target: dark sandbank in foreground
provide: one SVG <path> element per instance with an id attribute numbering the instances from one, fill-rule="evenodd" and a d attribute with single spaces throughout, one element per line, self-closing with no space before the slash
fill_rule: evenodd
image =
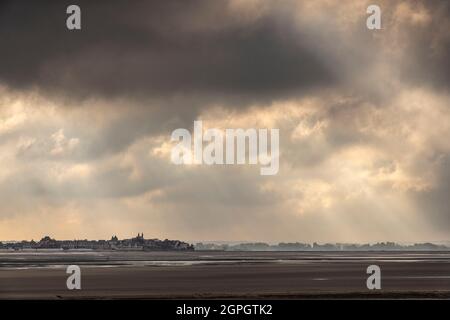
<path id="1" fill-rule="evenodd" d="M 0 299 L 68 299 L 79 298 L 104 299 L 243 298 L 450 298 L 450 252 L 250 252 L 67 252 L 29 252 L 9 253 L 1 252 L 0 257 Z M 372 264 L 380 265 L 382 272 L 382 290 L 374 292 L 366 289 L 366 267 Z M 66 266 L 77 263 L 82 269 L 82 290 L 66 290 Z"/>

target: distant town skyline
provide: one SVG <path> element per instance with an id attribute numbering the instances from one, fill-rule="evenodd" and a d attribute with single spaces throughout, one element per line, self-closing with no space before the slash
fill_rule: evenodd
<path id="1" fill-rule="evenodd" d="M 115 234 L 109 239 L 90 240 L 86 239 L 63 240 L 51 238 L 50 236 L 45 236 L 37 241 L 28 241 L 24 240 L 12 243 L 10 242 L 0 243 L 0 249 L 13 250 L 22 250 L 33 249 L 37 250 L 42 249 L 49 249 L 72 250 L 80 249 L 101 250 L 126 250 L 149 251 L 191 251 L 195 248 L 191 244 L 177 240 L 169 240 L 167 239 L 161 240 L 153 238 L 151 239 L 145 239 L 143 233 L 137 233 L 139 234 L 135 237 L 120 240 Z"/>

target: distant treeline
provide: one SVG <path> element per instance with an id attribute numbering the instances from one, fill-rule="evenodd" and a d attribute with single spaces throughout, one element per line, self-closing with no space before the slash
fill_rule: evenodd
<path id="1" fill-rule="evenodd" d="M 314 242 L 313 244 L 295 242 L 293 243 L 286 243 L 282 242 L 275 245 L 271 245 L 263 242 L 258 242 L 254 243 L 227 244 L 207 243 L 199 243 L 195 244 L 195 250 L 243 251 L 368 251 L 407 250 L 411 251 L 418 250 L 428 250 L 441 251 L 450 250 L 450 247 L 443 245 L 439 245 L 431 243 L 418 243 L 411 245 L 402 245 L 392 242 L 381 242 L 373 244 L 343 244 L 339 243 L 333 244 L 332 243 L 320 244 Z"/>

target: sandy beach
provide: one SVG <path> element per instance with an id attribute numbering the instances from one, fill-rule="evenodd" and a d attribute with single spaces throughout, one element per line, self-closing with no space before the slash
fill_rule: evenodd
<path id="1" fill-rule="evenodd" d="M 450 252 L 440 252 L 276 252 L 61 252 L 0 252 L 0 299 L 70 299 L 74 298 L 107 299 L 197 298 L 402 298 L 450 298 Z M 380 265 L 382 273 L 382 290 L 371 291 L 366 288 L 366 267 L 372 264 Z M 66 267 L 72 264 L 79 265 L 82 273 L 81 290 L 67 290 L 66 285 Z"/>

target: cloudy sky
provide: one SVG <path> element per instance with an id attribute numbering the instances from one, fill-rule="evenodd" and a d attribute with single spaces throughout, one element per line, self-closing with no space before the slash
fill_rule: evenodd
<path id="1" fill-rule="evenodd" d="M 318 0 L 290 1 L 240 0 L 218 1 L 16 1 L 1 1 L 0 10 L 0 239 L 37 239 L 48 234 L 58 239 L 126 237 L 144 232 L 145 236 L 189 240 L 331 241 L 425 241 L 450 240 L 450 2 L 437 0 Z M 258 166 L 176 166 L 170 162 L 171 132 L 178 127 L 192 130 L 194 120 L 200 120 L 209 128 L 280 128 L 280 170 L 277 176 L 260 176 Z M 66 7 L 76 2 L 82 9 L 82 31 L 68 31 L 66 27 Z M 376 3 L 382 8 L 382 30 L 366 29 L 367 6 Z"/>

